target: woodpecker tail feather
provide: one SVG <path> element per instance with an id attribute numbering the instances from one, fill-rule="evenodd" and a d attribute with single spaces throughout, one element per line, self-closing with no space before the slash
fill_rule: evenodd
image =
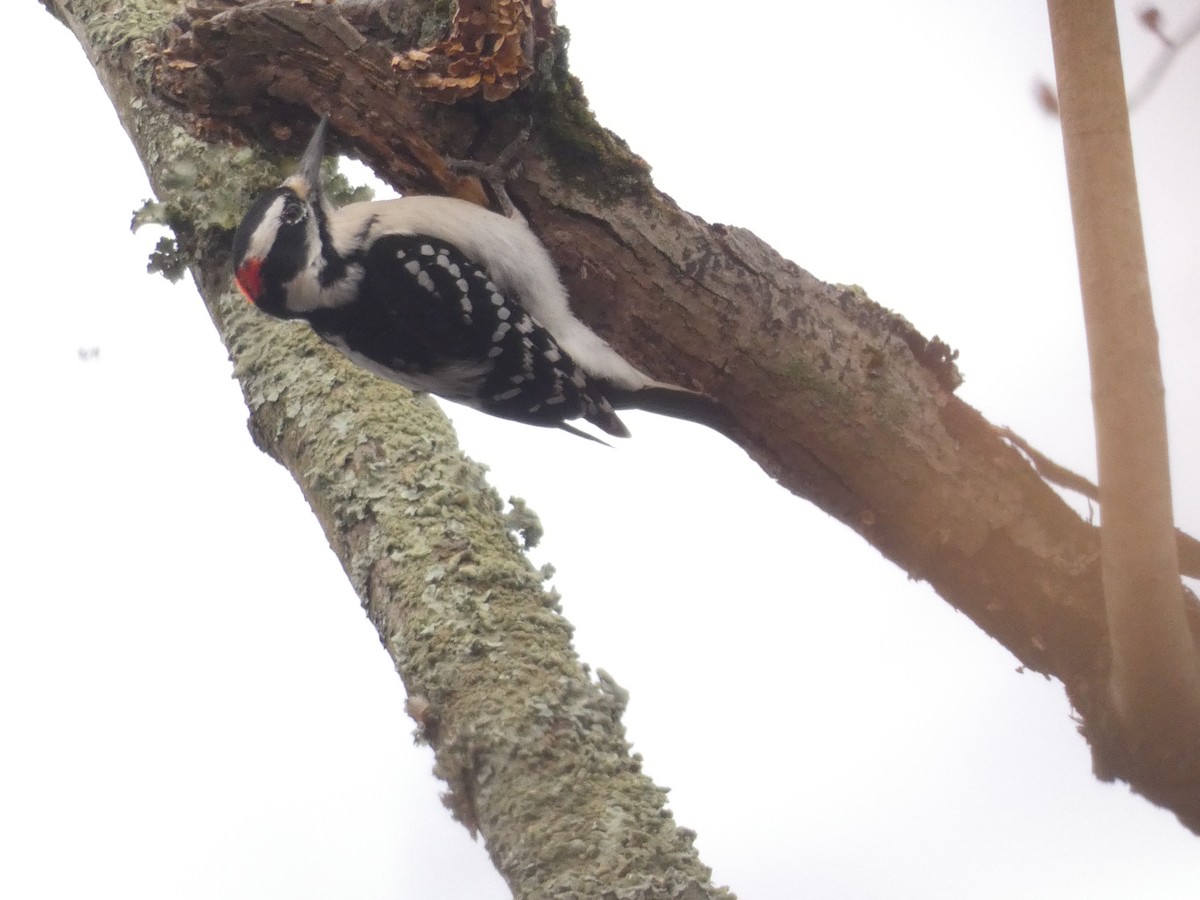
<path id="1" fill-rule="evenodd" d="M 615 409 L 637 409 L 701 424 L 727 437 L 731 435 L 731 425 L 727 412 L 715 399 L 703 393 L 659 382 L 654 382 L 635 391 L 611 385 L 604 393 Z"/>
<path id="2" fill-rule="evenodd" d="M 612 445 L 606 441 L 573 426 L 564 421 L 557 423 L 556 427 L 568 433 L 602 445 L 611 449 Z"/>
<path id="3" fill-rule="evenodd" d="M 614 410 L 614 405 L 609 401 L 606 390 L 604 393 L 598 393 L 591 398 L 592 402 L 588 404 L 583 417 L 590 423 L 613 437 L 628 438 L 631 434 L 627 427 Z"/>

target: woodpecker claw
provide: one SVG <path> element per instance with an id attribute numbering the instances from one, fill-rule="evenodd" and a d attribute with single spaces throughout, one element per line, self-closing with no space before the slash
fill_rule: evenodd
<path id="1" fill-rule="evenodd" d="M 520 163 L 515 157 L 528 140 L 532 129 L 531 121 L 501 152 L 492 163 L 485 163 L 473 160 L 446 158 L 447 166 L 457 174 L 467 174 L 477 177 L 489 187 L 503 214 L 508 218 L 524 221 L 524 218 L 514 205 L 507 191 L 506 184 L 509 179 L 520 172 Z"/>

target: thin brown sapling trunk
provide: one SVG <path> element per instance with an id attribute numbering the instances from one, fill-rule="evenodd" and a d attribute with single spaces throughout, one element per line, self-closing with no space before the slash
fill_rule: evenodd
<path id="1" fill-rule="evenodd" d="M 1115 13 L 1112 0 L 1048 0 L 1063 134 L 1091 368 L 1102 510 L 1102 579 L 1112 652 L 1109 691 L 1127 741 L 1169 756 L 1185 752 L 1200 731 L 1200 668 L 1186 620 L 1174 531 L 1162 376 L 1148 278 Z"/>

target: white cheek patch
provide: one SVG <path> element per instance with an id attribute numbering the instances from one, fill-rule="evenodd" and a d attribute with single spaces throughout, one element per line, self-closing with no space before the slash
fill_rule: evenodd
<path id="1" fill-rule="evenodd" d="M 265 211 L 261 223 L 251 235 L 246 254 L 247 258 L 265 259 L 276 240 L 285 199 L 281 196 L 275 199 Z"/>
<path id="2" fill-rule="evenodd" d="M 305 243 L 309 256 L 302 261 L 299 271 L 283 285 L 287 298 L 287 306 L 292 312 L 303 313 L 322 307 L 336 306 L 351 300 L 362 278 L 361 266 L 351 266 L 344 277 L 337 284 L 326 287 L 321 285 L 319 276 L 324 264 L 316 216 L 309 214 L 304 217 Z M 285 205 L 291 198 L 279 196 L 264 211 L 263 221 L 251 236 L 247 251 L 247 258 L 265 259 L 279 240 L 280 224 Z"/>
<path id="3" fill-rule="evenodd" d="M 289 307 L 293 312 L 307 313 L 320 308 L 333 308 L 354 302 L 364 275 L 363 266 L 356 264 L 348 267 L 343 277 L 335 283 L 325 286 L 320 283 L 319 273 L 324 261 L 318 254 L 306 267 L 285 285 Z"/>

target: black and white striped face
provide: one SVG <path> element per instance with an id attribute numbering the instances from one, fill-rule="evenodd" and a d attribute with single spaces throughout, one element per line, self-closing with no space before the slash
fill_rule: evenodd
<path id="1" fill-rule="evenodd" d="M 233 246 L 235 284 L 248 299 L 264 312 L 283 318 L 294 318 L 298 311 L 290 309 L 288 303 L 288 285 L 313 264 L 320 248 L 320 237 L 314 208 L 292 185 L 286 184 L 259 197 L 251 206 L 235 234 Z"/>

